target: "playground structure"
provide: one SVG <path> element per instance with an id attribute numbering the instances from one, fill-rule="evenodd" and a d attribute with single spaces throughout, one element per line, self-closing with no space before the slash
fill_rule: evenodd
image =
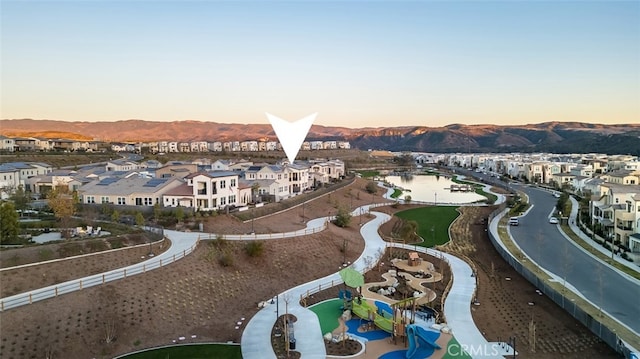
<path id="1" fill-rule="evenodd" d="M 360 287 L 358 295 L 354 295 L 348 290 L 340 290 L 338 297 L 344 302 L 340 309 L 367 321 L 363 327 L 371 330 L 371 324 L 390 334 L 394 344 L 399 337 L 404 343 L 407 339 L 409 344 L 417 342 L 414 337 L 408 338 L 408 329 L 410 325 L 415 325 L 417 312 L 421 314 L 422 319 L 437 319 L 437 314 L 434 310 L 428 313 L 418 312 L 417 307 L 424 306 L 436 299 L 436 293 L 432 290 L 424 287 L 422 283 L 431 283 L 442 280 L 442 274 L 435 272 L 433 264 L 422 260 L 416 252 L 411 252 L 408 259 L 392 259 L 394 269 L 382 274 L 384 282 L 367 283 Z M 390 297 L 400 285 L 399 277 L 404 279 L 406 284 L 404 298 L 397 300 Z M 416 329 L 413 327 L 411 335 L 415 337 Z M 379 288 L 376 292 L 369 290 L 372 288 Z"/>
<path id="2" fill-rule="evenodd" d="M 427 330 L 414 324 L 411 324 L 406 326 L 406 333 L 408 341 L 408 349 L 406 355 L 406 359 L 417 359 L 429 357 L 434 351 L 434 349 L 441 349 L 441 346 L 434 341 L 438 338 L 439 333 Z"/>

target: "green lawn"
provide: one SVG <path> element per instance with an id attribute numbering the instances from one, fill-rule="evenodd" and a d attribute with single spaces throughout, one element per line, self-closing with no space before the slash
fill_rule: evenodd
<path id="1" fill-rule="evenodd" d="M 466 353 L 458 341 L 454 337 L 447 343 L 447 350 L 442 359 L 452 359 L 467 358 L 471 359 L 473 357 L 467 353 Z"/>
<path id="2" fill-rule="evenodd" d="M 355 172 L 359 173 L 363 178 L 368 178 L 375 177 L 380 175 L 380 173 L 379 171 L 371 170 L 359 170 Z"/>
<path id="3" fill-rule="evenodd" d="M 391 194 L 391 198 L 398 198 L 403 192 L 402 190 L 395 188 L 393 193 Z"/>
<path id="4" fill-rule="evenodd" d="M 150 350 L 121 357 L 123 359 L 178 359 L 182 358 L 199 359 L 217 358 L 218 359 L 240 359 L 242 358 L 240 345 L 214 344 L 196 344 L 192 345 L 179 345 Z"/>
<path id="5" fill-rule="evenodd" d="M 334 300 L 325 301 L 309 307 L 307 308 L 313 312 L 318 316 L 320 323 L 322 335 L 331 332 L 339 326 L 339 322 L 338 319 L 342 312 L 339 308 L 343 305 L 342 300 L 338 299 L 332 299 Z"/>
<path id="6" fill-rule="evenodd" d="M 417 245 L 429 247 L 434 247 L 434 241 L 436 245 L 440 245 L 449 241 L 448 229 L 451 223 L 457 218 L 459 214 L 456 206 L 437 206 L 435 207 L 424 207 L 406 210 L 396 213 L 397 216 L 406 220 L 413 220 L 417 222 L 418 226 L 418 234 L 426 241 Z"/>

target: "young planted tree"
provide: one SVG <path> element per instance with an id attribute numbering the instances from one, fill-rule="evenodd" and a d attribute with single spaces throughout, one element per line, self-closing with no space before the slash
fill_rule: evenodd
<path id="1" fill-rule="evenodd" d="M 76 210 L 77 196 L 70 192 L 66 186 L 55 186 L 48 194 L 48 205 L 53 211 L 56 218 L 60 221 L 61 231 L 63 238 L 69 238 L 70 234 L 69 227 L 71 219 Z"/>
<path id="2" fill-rule="evenodd" d="M 14 192 L 11 196 L 10 199 L 14 204 L 16 210 L 24 210 L 28 208 L 29 198 L 28 194 L 24 191 L 24 189 L 22 185 L 20 185 Z"/>
<path id="3" fill-rule="evenodd" d="M 337 213 L 333 222 L 335 224 L 338 226 L 343 228 L 348 226 L 349 225 L 352 218 L 351 214 L 348 209 L 343 208 L 345 207 L 340 207 Z"/>
<path id="4" fill-rule="evenodd" d="M 4 244 L 7 243 L 14 243 L 18 238 L 19 228 L 19 224 L 18 215 L 15 208 L 14 204 L 10 202 L 2 202 L 0 205 L 0 243 Z"/>
<path id="5" fill-rule="evenodd" d="M 143 215 L 139 210 L 136 214 L 135 219 L 136 225 L 139 226 L 143 226 L 145 222 L 145 219 Z"/>
<path id="6" fill-rule="evenodd" d="M 366 192 L 370 194 L 374 194 L 377 193 L 378 188 L 377 184 L 373 181 L 369 181 L 365 187 Z"/>

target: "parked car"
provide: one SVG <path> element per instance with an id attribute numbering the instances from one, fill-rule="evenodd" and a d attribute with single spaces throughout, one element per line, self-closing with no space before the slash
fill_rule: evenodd
<path id="1" fill-rule="evenodd" d="M 552 224 L 558 224 L 559 222 L 557 218 L 556 217 L 552 217 L 549 219 L 549 223 Z"/>

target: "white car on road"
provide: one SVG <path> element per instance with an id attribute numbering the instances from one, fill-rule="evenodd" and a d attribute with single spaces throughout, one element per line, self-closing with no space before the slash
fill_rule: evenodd
<path id="1" fill-rule="evenodd" d="M 557 218 L 555 217 L 550 217 L 549 219 L 549 223 L 552 224 L 558 224 L 559 222 Z"/>

